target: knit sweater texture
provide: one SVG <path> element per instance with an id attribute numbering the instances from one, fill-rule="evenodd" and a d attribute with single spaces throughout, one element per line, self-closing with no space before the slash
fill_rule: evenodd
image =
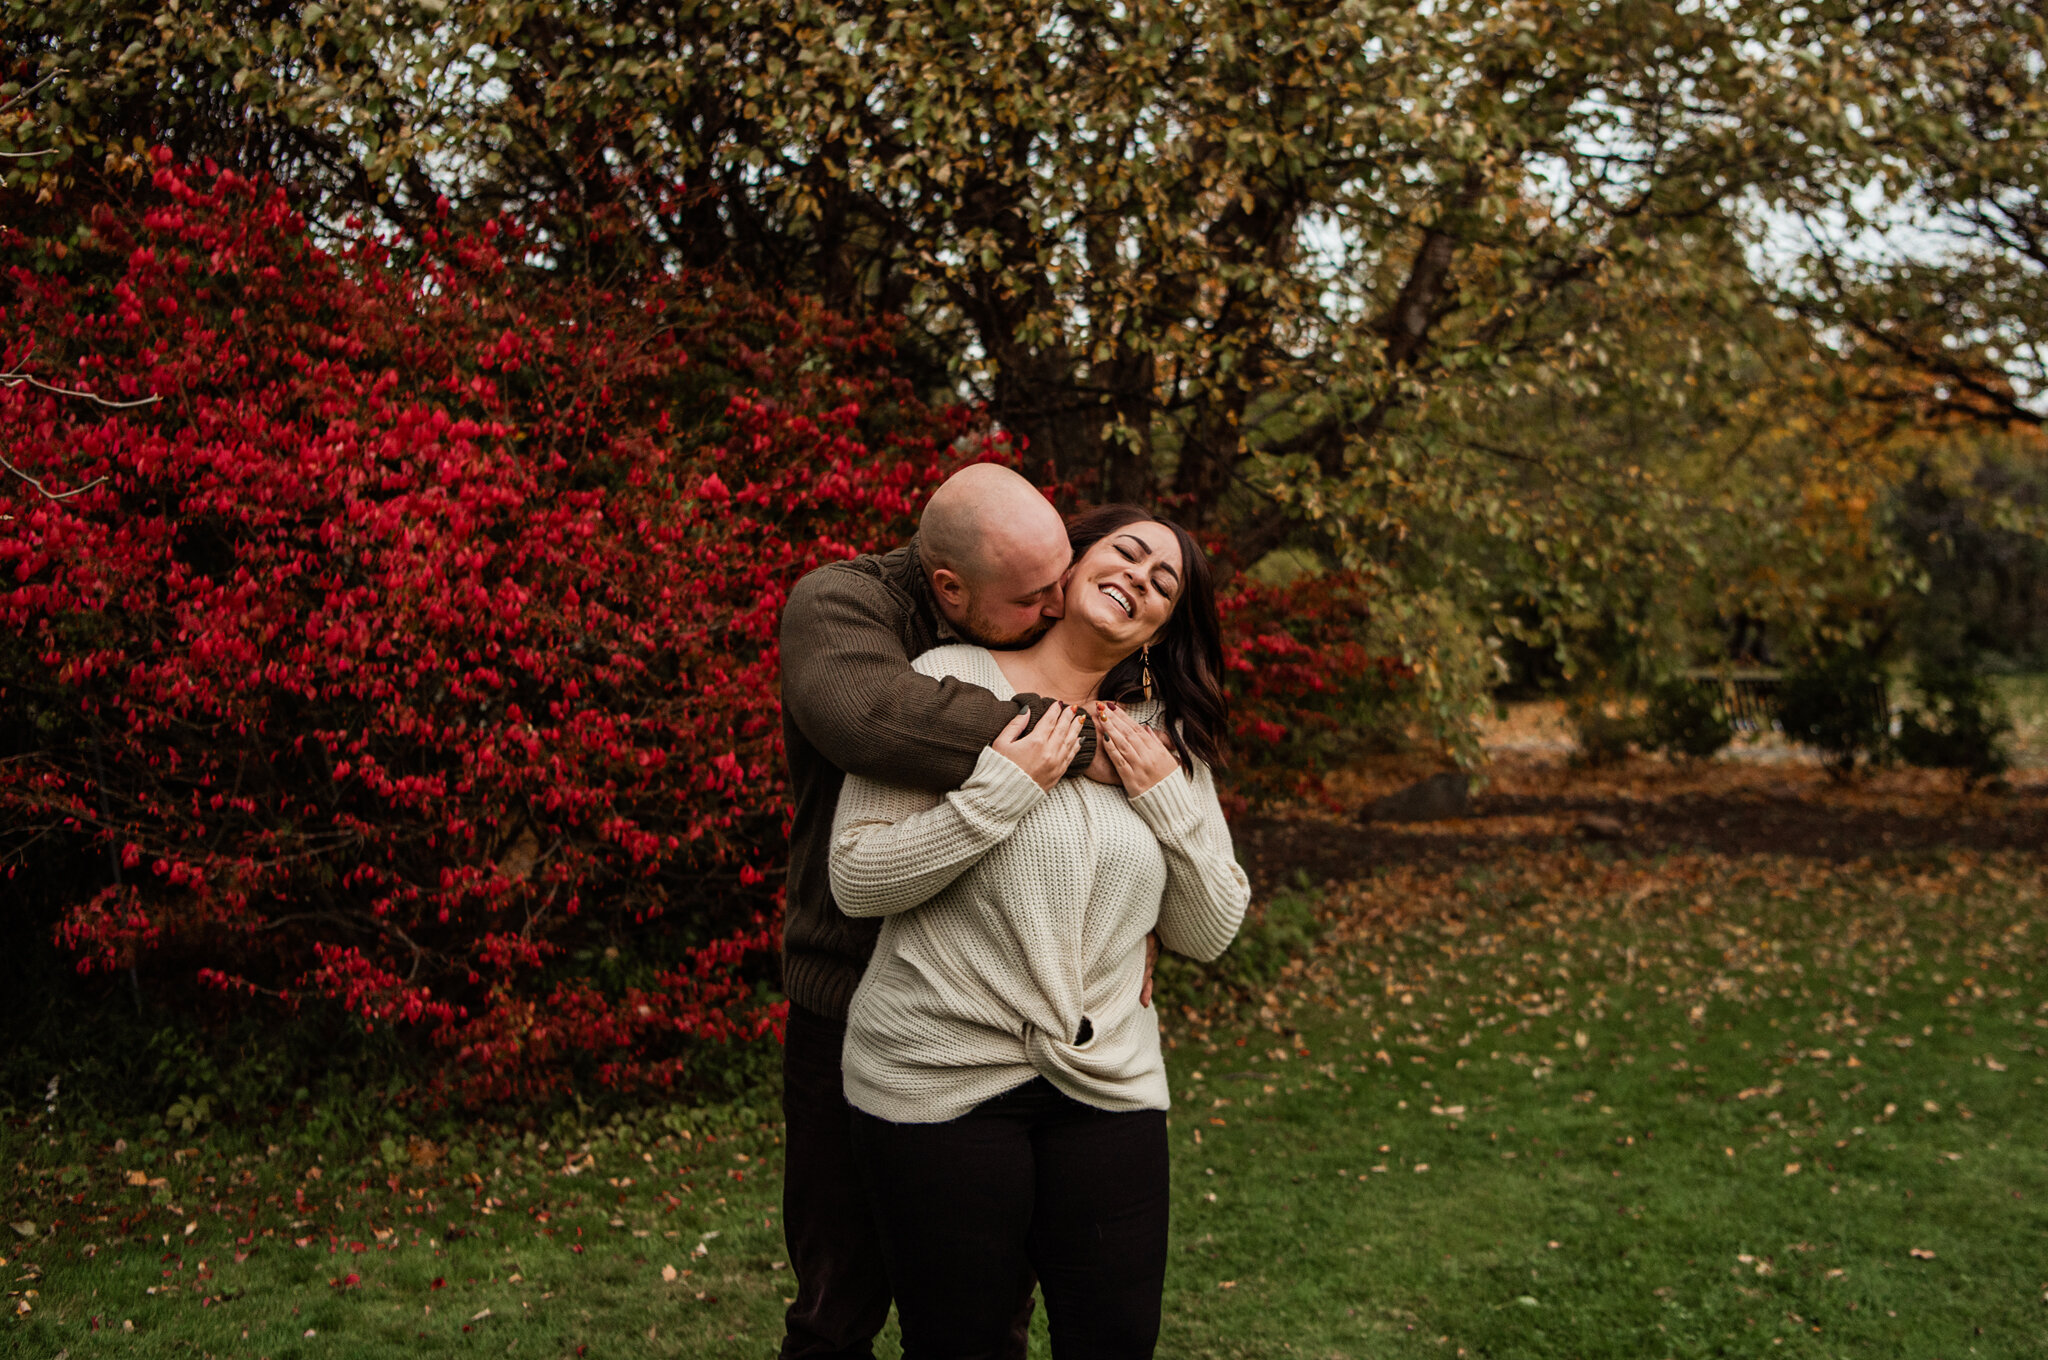
<path id="1" fill-rule="evenodd" d="M 783 987 L 792 1002 L 832 1019 L 842 1019 L 877 936 L 877 922 L 846 917 L 831 900 L 827 859 L 834 810 L 846 773 L 943 794 L 969 778 L 979 754 L 1023 708 L 1042 716 L 1049 701 L 1034 695 L 997 695 L 977 686 L 916 672 L 911 658 L 956 638 L 935 605 L 914 537 L 900 549 L 820 566 L 796 583 L 785 605 L 781 629 L 783 732 L 793 806 L 783 936 Z M 1070 773 L 1086 769 L 1094 750 L 1092 727 Z"/>
<path id="2" fill-rule="evenodd" d="M 1039 1075 L 1078 1101 L 1107 1110 L 1167 1109 L 1169 1099 L 1155 1011 L 1139 1005 L 1147 934 L 1156 929 L 1165 948 L 1202 960 L 1217 958 L 1235 936 L 1250 897 L 1207 766 L 1175 771 L 1134 799 L 1119 787 L 1069 779 L 1047 791 L 991 747 L 982 751 L 967 782 L 945 795 L 858 777 L 845 780 L 833 825 L 830 864 L 834 899 L 849 916 L 883 919 L 879 940 L 850 1007 L 843 1061 L 848 1100 L 860 1110 L 899 1123 L 945 1122 Z M 990 651 L 954 644 L 923 654 L 912 664 L 921 674 L 978 685 L 1006 698 L 1013 692 Z M 1140 722 L 1158 719 L 1156 703 L 1130 709 Z"/>

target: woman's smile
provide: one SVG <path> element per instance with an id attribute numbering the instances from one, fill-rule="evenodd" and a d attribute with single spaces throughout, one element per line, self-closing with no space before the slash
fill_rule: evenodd
<path id="1" fill-rule="evenodd" d="M 1183 568 L 1177 536 L 1163 524 L 1141 521 L 1090 546 L 1075 567 L 1076 580 L 1093 587 L 1092 594 L 1105 600 L 1116 612 L 1116 617 L 1085 610 L 1096 626 L 1112 636 L 1129 637 L 1125 622 L 1137 622 L 1147 633 L 1162 629 L 1171 615 Z"/>

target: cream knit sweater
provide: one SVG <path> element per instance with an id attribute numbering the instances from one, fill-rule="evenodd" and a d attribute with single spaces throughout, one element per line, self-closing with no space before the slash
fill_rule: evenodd
<path id="1" fill-rule="evenodd" d="M 1166 949 L 1203 960 L 1215 959 L 1233 939 L 1248 903 L 1250 886 L 1235 857 L 1208 769 L 1198 763 L 1193 778 L 1179 769 L 1138 797 L 1086 779 L 1066 779 L 1049 792 L 989 747 L 964 786 L 942 797 L 850 776 L 840 790 L 829 867 L 834 899 L 852 917 L 885 917 L 878 945 L 851 1003 L 844 1057 L 846 1097 L 860 1110 L 899 1123 L 945 1122 L 1039 1074 L 1077 1100 L 1108 1110 L 1166 1109 L 1170 1104 L 1154 1010 L 1139 1006 L 1146 935 L 1156 928 Z M 956 644 L 925 653 L 912 664 L 935 679 L 951 676 L 1008 697 L 1014 692 L 987 649 Z M 1157 704 L 1131 708 L 1140 721 L 1156 717 Z"/>

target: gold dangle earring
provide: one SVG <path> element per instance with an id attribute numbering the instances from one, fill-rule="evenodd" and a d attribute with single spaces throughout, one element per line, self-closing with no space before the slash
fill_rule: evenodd
<path id="1" fill-rule="evenodd" d="M 1142 670 L 1141 681 L 1143 697 L 1147 702 L 1152 701 L 1154 696 L 1154 683 L 1149 663 L 1150 643 L 1143 644 L 1141 662 Z"/>

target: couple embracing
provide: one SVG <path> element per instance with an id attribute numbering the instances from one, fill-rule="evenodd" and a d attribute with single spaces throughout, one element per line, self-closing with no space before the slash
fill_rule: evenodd
<path id="1" fill-rule="evenodd" d="M 794 802 L 784 944 L 786 1153 L 785 1228 L 799 1292 L 788 1313 L 782 1360 L 866 1356 L 895 1299 L 907 1360 L 1023 1359 L 1035 1280 L 1059 1357 L 1150 1357 L 1157 1339 L 1167 1240 L 1169 1094 L 1149 988 L 1155 944 L 1200 959 L 1216 958 L 1235 936 L 1249 897 L 1211 781 L 1224 721 L 1219 626 L 1207 563 L 1187 533 L 1132 506 L 1103 507 L 1065 524 L 1028 481 L 983 463 L 960 471 L 934 493 L 908 545 L 813 571 L 791 591 L 782 628 L 784 726 Z"/>

